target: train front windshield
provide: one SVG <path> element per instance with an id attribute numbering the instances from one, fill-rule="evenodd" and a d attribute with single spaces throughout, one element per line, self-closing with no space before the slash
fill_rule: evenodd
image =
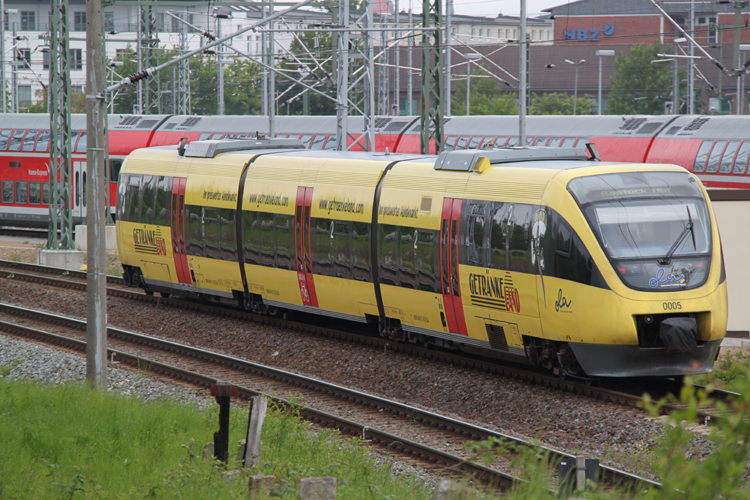
<path id="1" fill-rule="evenodd" d="M 622 280 L 632 288 L 651 291 L 669 291 L 694 288 L 704 284 L 708 274 L 711 254 L 711 228 L 707 205 L 701 191 L 691 174 L 675 172 L 639 172 L 611 174 L 579 178 L 570 182 L 568 188 L 577 200 L 596 236 Z"/>

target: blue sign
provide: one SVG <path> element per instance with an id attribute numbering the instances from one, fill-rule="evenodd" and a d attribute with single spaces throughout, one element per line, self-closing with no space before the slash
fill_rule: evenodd
<path id="1" fill-rule="evenodd" d="M 565 29 L 563 33 L 564 35 L 564 40 L 591 41 L 601 41 L 600 34 L 607 36 L 612 36 L 615 32 L 615 28 L 613 24 L 606 24 L 602 30 L 596 29 L 589 29 L 591 30 L 581 29 L 576 30 L 574 29 L 569 30 Z"/>

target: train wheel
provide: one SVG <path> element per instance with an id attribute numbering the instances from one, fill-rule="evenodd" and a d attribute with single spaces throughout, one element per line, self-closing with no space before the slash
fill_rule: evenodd
<path id="1" fill-rule="evenodd" d="M 153 296 L 155 291 L 145 288 L 144 289 L 145 294 L 149 296 Z"/>
<path id="2" fill-rule="evenodd" d="M 171 295 L 171 293 L 164 292 L 160 292 L 161 297 L 165 298 L 169 298 Z"/>

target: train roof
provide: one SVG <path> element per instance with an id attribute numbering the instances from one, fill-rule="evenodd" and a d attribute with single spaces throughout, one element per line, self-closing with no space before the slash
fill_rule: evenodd
<path id="1" fill-rule="evenodd" d="M 675 139 L 673 138 L 714 139 L 720 138 L 723 139 L 747 139 L 748 131 L 748 116 L 742 116 L 733 115 L 723 116 L 709 116 L 681 115 L 676 117 L 673 121 L 658 134 L 658 138 Z"/>
<path id="2" fill-rule="evenodd" d="M 159 126 L 169 115 L 128 115 L 110 114 L 108 117 L 108 126 L 109 130 L 130 130 L 151 131 L 156 130 Z M 0 128 L 29 129 L 50 129 L 50 115 L 41 113 L 11 113 L 3 115 L 3 123 Z M 71 115 L 71 129 L 76 131 L 81 130 L 86 130 L 87 126 L 85 114 L 76 113 Z"/>

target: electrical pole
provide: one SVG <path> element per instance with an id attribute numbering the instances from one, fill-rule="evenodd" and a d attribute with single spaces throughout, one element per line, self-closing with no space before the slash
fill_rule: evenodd
<path id="1" fill-rule="evenodd" d="M 104 48 L 102 0 L 86 0 L 86 21 L 87 25 L 86 42 L 86 52 L 87 84 L 86 93 L 87 123 L 87 163 L 88 187 L 86 195 L 87 202 L 87 380 L 92 386 L 103 389 L 107 386 L 107 350 L 106 329 L 107 325 L 106 294 L 106 255 L 105 200 L 104 191 L 110 187 L 105 185 L 104 140 L 104 125 L 107 118 L 104 94 L 104 77 L 103 52 Z"/>
<path id="2" fill-rule="evenodd" d="M 400 50 L 401 44 L 399 27 L 400 21 L 399 0 L 395 0 L 395 17 L 396 29 L 394 37 L 396 42 L 395 47 L 395 100 L 396 116 L 400 115 L 400 89 L 401 91 L 400 82 Z"/>
<path id="3" fill-rule="evenodd" d="M 446 11 L 445 46 L 445 93 L 446 97 L 445 102 L 445 116 L 451 116 L 451 95 L 452 83 L 451 78 L 452 70 L 451 66 L 452 54 L 452 26 L 453 0 L 446 0 Z"/>
<path id="4" fill-rule="evenodd" d="M 7 104 L 5 72 L 5 55 L 4 50 L 5 28 L 5 13 L 4 0 L 0 0 L 0 16 L 2 16 L 0 20 L 0 82 L 2 101 L 2 110 L 3 114 L 7 113 Z"/>
<path id="5" fill-rule="evenodd" d="M 216 52 L 217 72 L 217 115 L 224 115 L 224 79 L 223 56 L 223 45 L 219 45 Z M 221 19 L 219 15 L 215 15 L 216 25 L 216 37 L 221 39 Z"/>
<path id="6" fill-rule="evenodd" d="M 519 147 L 526 147 L 526 109 L 527 77 L 526 72 L 527 62 L 526 51 L 528 47 L 526 41 L 526 0 L 520 0 L 520 26 L 519 49 L 519 86 L 518 90 L 519 110 Z"/>
<path id="7" fill-rule="evenodd" d="M 695 114 L 694 85 L 695 70 L 694 61 L 694 45 L 692 42 L 689 46 L 688 75 L 688 114 Z M 690 15 L 689 24 L 690 38 L 694 37 L 694 31 L 695 9 L 694 0 L 690 0 Z"/>
<path id="8" fill-rule="evenodd" d="M 414 39 L 413 32 L 413 15 L 411 5 L 411 0 L 410 1 L 410 6 L 408 16 L 408 23 L 410 31 L 410 35 L 408 38 L 408 73 L 407 91 L 408 97 L 408 116 L 414 116 L 413 103 L 413 72 L 412 74 L 413 60 Z"/>
<path id="9" fill-rule="evenodd" d="M 430 154 L 430 142 L 434 140 L 435 154 L 439 154 L 444 148 L 444 116 L 445 106 L 444 79 L 441 73 L 444 66 L 443 61 L 443 30 L 441 26 L 443 21 L 441 0 L 423 0 L 422 7 L 422 81 L 421 104 L 421 131 L 420 154 Z"/>
<path id="10" fill-rule="evenodd" d="M 271 138 L 275 137 L 275 116 L 276 112 L 275 81 L 275 71 L 269 71 L 268 78 L 268 102 L 269 106 L 268 110 L 269 122 L 269 137 Z M 274 54 L 275 50 L 274 34 L 273 32 L 275 23 L 271 19 L 268 26 L 269 31 L 268 36 L 268 64 L 271 69 L 275 69 L 275 58 Z M 268 5 L 269 16 L 273 16 L 274 12 L 274 0 L 269 0 Z"/>

